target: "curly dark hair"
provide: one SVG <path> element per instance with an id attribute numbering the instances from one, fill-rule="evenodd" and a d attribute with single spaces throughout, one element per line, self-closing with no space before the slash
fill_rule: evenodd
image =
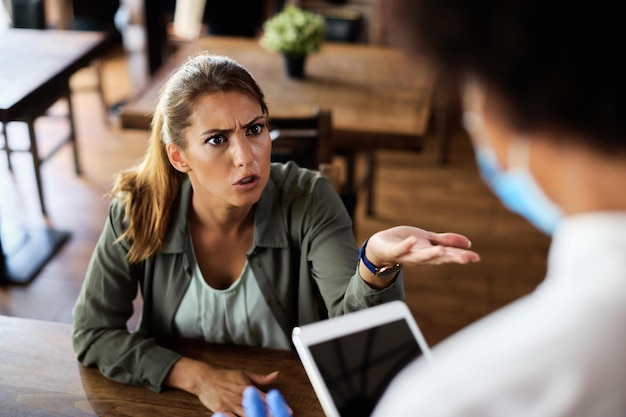
<path id="1" fill-rule="evenodd" d="M 573 140 L 581 140 L 593 147 L 611 152 L 626 152 L 626 62 L 623 58 L 626 29 L 618 3 L 601 0 L 592 2 L 575 0 L 568 2 L 549 0 L 395 0 L 391 14 L 402 45 L 431 57 L 444 73 L 458 82 L 468 75 L 472 75 L 498 92 L 507 105 L 517 129 L 524 131 L 547 127 L 570 133 Z"/>

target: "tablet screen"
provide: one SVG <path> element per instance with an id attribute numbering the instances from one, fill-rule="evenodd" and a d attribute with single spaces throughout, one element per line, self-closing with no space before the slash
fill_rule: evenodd
<path id="1" fill-rule="evenodd" d="M 369 416 L 393 378 L 408 364 L 423 353 L 406 320 L 400 319 L 309 346 L 311 354 L 342 417 L 354 417 Z"/>

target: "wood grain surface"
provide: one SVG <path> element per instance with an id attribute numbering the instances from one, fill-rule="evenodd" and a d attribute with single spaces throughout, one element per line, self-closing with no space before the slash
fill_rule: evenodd
<path id="1" fill-rule="evenodd" d="M 71 345 L 71 324 L 64 323 L 0 316 L 0 416 L 24 417 L 75 416 L 95 415 L 106 416 L 206 416 L 211 414 L 195 396 L 179 390 L 167 389 L 159 394 L 144 388 L 117 383 L 102 376 L 97 369 L 84 367 L 77 361 Z M 187 356 L 206 361 L 223 368 L 242 369 L 262 373 L 280 370 L 280 375 L 274 387 L 280 389 L 297 416 L 310 417 L 323 416 L 323 412 L 299 360 L 294 352 L 246 347 L 209 344 L 198 341 L 186 340 L 176 346 L 177 350 Z"/>

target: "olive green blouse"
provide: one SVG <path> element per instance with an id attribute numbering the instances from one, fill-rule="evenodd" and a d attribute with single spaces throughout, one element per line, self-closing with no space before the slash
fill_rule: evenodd
<path id="1" fill-rule="evenodd" d="M 130 265 L 126 260 L 128 241 L 115 242 L 126 227 L 123 207 L 116 199 L 111 203 L 108 218 L 91 259 L 83 286 L 73 311 L 74 323 L 72 340 L 79 361 L 86 366 L 96 365 L 104 376 L 120 382 L 144 386 L 155 391 L 160 391 L 168 372 L 181 355 L 168 347 L 180 337 L 175 330 L 174 316 L 191 279 L 195 264 L 192 245 L 187 226 L 187 214 L 192 192 L 191 184 L 187 180 L 181 188 L 169 227 L 168 237 L 161 251 L 142 262 Z M 379 291 L 369 287 L 357 272 L 357 249 L 350 217 L 330 182 L 318 172 L 302 169 L 290 162 L 286 164 L 272 164 L 270 179 L 255 209 L 254 241 L 247 254 L 248 261 L 260 289 L 277 321 L 289 339 L 293 327 L 405 297 L 402 272 L 389 287 Z M 137 331 L 127 331 L 127 323 L 133 312 L 133 303 L 139 287 L 143 301 L 141 319 Z"/>

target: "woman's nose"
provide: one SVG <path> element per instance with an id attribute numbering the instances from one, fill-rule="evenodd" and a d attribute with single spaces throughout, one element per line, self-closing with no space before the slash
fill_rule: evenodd
<path id="1" fill-rule="evenodd" d="M 245 166 L 249 164 L 253 159 L 253 153 L 251 145 L 245 136 L 241 137 L 237 136 L 232 142 L 232 153 L 233 161 L 236 166 Z"/>

